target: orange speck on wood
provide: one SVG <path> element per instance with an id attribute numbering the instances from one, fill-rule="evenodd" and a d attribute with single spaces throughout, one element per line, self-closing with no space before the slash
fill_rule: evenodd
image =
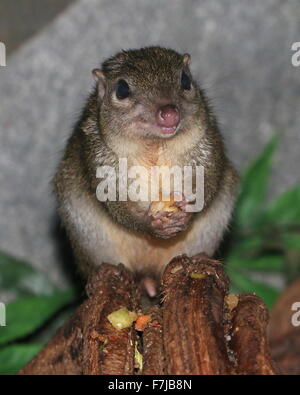
<path id="1" fill-rule="evenodd" d="M 138 331 L 144 331 L 145 328 L 148 322 L 150 321 L 151 317 L 150 315 L 142 315 L 137 318 L 135 325 L 135 329 Z"/>

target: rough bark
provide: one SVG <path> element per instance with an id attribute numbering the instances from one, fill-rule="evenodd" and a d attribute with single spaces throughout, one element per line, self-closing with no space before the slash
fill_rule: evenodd
<path id="1" fill-rule="evenodd" d="M 115 266 L 103 263 L 87 284 L 87 299 L 37 356 L 21 370 L 20 374 L 153 374 L 274 374 L 275 370 L 269 354 L 266 331 L 268 316 L 267 311 L 261 300 L 254 295 L 228 296 L 228 279 L 223 270 L 223 264 L 202 254 L 190 258 L 184 255 L 174 258 L 166 268 L 162 278 L 162 299 L 160 304 L 144 310 L 140 309 L 140 295 L 132 274 L 121 265 Z M 123 307 L 142 315 L 146 314 L 151 316 L 146 326 L 136 332 L 135 325 L 118 331 L 108 322 L 107 315 Z M 136 343 L 143 356 L 143 367 L 142 371 L 136 369 L 135 356 Z"/>
<path id="2" fill-rule="evenodd" d="M 130 311 L 137 310 L 136 299 L 136 290 L 132 274 L 122 265 L 115 266 L 107 264 L 102 264 L 96 275 L 89 282 L 87 288 L 88 298 L 79 308 L 64 326 L 35 358 L 21 370 L 19 374 L 134 374 L 134 352 L 135 332 L 133 327 L 127 328 L 120 331 L 114 328 L 107 319 L 107 315 L 125 306 Z"/>
<path id="3" fill-rule="evenodd" d="M 145 375 L 153 374 L 154 375 L 161 375 L 166 373 L 165 361 L 164 352 L 163 342 L 162 319 L 162 312 L 160 306 L 155 306 L 147 311 L 147 314 L 151 315 L 151 319 L 143 333 L 143 369 L 142 373 Z"/>
<path id="4" fill-rule="evenodd" d="M 228 289 L 228 280 L 223 271 L 221 263 L 201 256 L 190 259 L 184 256 L 172 260 L 163 276 L 163 291 L 164 295 L 163 312 L 164 342 L 167 370 L 168 374 L 230 374 L 232 370 L 227 353 L 223 323 L 223 302 Z"/>
<path id="5" fill-rule="evenodd" d="M 275 368 L 270 356 L 266 332 L 268 321 L 268 311 L 260 298 L 252 294 L 244 294 L 239 297 L 237 307 L 232 310 L 232 326 L 230 336 L 230 341 L 229 346 L 234 353 L 236 360 L 236 372 L 239 374 L 260 375 L 271 375 L 275 374 Z"/>
<path id="6" fill-rule="evenodd" d="M 272 357 L 278 366 L 282 374 L 287 374 L 300 375 L 300 336 L 299 315 L 298 315 L 300 299 L 300 279 L 294 282 L 286 289 L 278 300 L 273 309 L 271 316 L 269 330 L 269 334 L 271 353 Z M 293 321 L 293 314 L 297 314 L 296 322 Z"/>

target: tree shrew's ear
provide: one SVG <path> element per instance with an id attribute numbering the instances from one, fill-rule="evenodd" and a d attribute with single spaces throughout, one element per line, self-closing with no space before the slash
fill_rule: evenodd
<path id="1" fill-rule="evenodd" d="M 97 83 L 99 96 L 102 99 L 104 97 L 106 86 L 106 79 L 102 70 L 98 69 L 93 69 L 92 72 L 94 78 Z"/>
<path id="2" fill-rule="evenodd" d="M 186 52 L 183 56 L 183 62 L 185 66 L 189 66 L 191 61 L 191 55 L 187 53 Z"/>

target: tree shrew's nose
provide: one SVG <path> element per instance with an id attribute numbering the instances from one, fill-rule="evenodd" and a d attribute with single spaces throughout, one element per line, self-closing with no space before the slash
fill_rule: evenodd
<path id="1" fill-rule="evenodd" d="M 156 119 L 159 126 L 167 128 L 171 128 L 175 127 L 179 124 L 180 118 L 179 109 L 174 105 L 170 104 L 160 107 L 157 113 Z"/>

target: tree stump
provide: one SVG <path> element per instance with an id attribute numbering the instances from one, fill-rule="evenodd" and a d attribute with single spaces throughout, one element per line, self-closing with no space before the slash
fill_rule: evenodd
<path id="1" fill-rule="evenodd" d="M 270 321 L 269 330 L 269 338 L 272 358 L 274 359 L 282 374 L 293 375 L 300 375 L 300 335 L 299 314 L 297 313 L 298 318 L 296 323 L 293 323 L 293 315 L 299 310 L 300 298 L 300 278 L 294 282 L 285 290 L 276 303 L 273 309 Z M 298 307 L 295 311 L 294 305 L 297 303 Z"/>
<path id="2" fill-rule="evenodd" d="M 253 294 L 237 295 L 228 295 L 228 279 L 224 272 L 223 264 L 202 254 L 190 258 L 184 255 L 175 258 L 168 264 L 162 277 L 161 302 L 151 308 L 141 309 L 139 288 L 135 282 L 133 274 L 122 265 L 102 264 L 87 284 L 87 298 L 63 327 L 59 330 L 38 355 L 21 370 L 19 374 L 146 374 L 201 374 L 276 374 L 276 369 L 270 357 L 266 331 L 268 320 L 268 312 L 262 301 Z M 144 328 L 137 328 L 134 323 L 130 326 L 120 330 L 115 328 L 108 320 L 108 315 L 121 308 L 125 308 L 140 315 L 150 316 Z M 137 355 L 141 361 L 142 354 L 143 363 L 137 364 Z"/>

